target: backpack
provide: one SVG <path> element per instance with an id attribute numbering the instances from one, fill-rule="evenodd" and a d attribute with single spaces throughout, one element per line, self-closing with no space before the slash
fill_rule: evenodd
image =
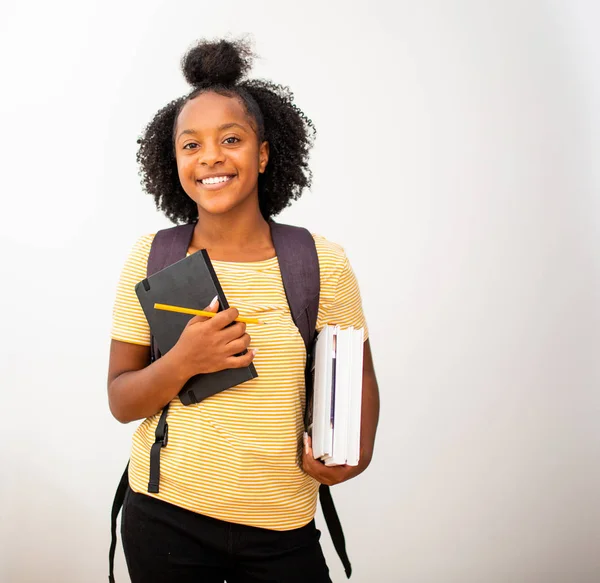
<path id="1" fill-rule="evenodd" d="M 320 275 L 318 258 L 313 237 L 307 229 L 269 221 L 271 234 L 279 264 L 283 285 L 293 320 L 303 338 L 307 352 L 307 361 L 305 373 L 306 385 L 306 404 L 310 402 L 312 387 L 311 361 L 312 345 L 315 338 L 320 290 Z M 147 263 L 147 277 L 185 257 L 194 232 L 195 222 L 158 231 L 153 241 Z M 352 569 L 345 547 L 345 539 L 332 498 L 329 486 L 321 484 L 319 488 L 319 497 L 324 517 L 336 551 L 344 567 L 347 577 L 351 577 Z M 168 425 L 166 421 L 169 405 L 167 404 L 162 411 L 155 433 L 155 440 L 150 453 L 150 477 L 147 492 L 159 493 L 160 465 L 160 450 L 168 444 Z M 114 583 L 114 558 L 116 547 L 116 521 L 123 504 L 128 484 L 128 463 L 115 494 L 111 515 L 111 544 L 109 552 L 109 582 Z M 153 338 L 151 342 L 151 362 L 161 356 Z"/>

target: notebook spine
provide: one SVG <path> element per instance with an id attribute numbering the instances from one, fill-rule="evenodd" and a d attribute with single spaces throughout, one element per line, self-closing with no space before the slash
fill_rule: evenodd
<path id="1" fill-rule="evenodd" d="M 207 251 L 204 248 L 199 251 L 201 253 L 206 265 L 208 271 L 217 291 L 219 302 L 219 311 L 225 310 L 229 308 L 229 304 L 228 303 L 213 266 Z"/>

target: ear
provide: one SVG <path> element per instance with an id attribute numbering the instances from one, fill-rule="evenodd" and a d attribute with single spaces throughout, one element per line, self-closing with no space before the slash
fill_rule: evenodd
<path id="1" fill-rule="evenodd" d="M 269 144 L 266 140 L 260 144 L 259 151 L 259 173 L 264 173 L 269 159 Z"/>

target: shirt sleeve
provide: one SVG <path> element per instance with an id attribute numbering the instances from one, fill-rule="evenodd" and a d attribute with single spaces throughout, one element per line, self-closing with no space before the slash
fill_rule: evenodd
<path id="1" fill-rule="evenodd" d="M 364 328 L 364 341 L 368 339 L 368 329 L 362 306 L 362 302 L 358 283 L 349 261 L 344 252 L 340 251 L 336 256 L 335 265 L 330 265 L 327 259 L 332 259 L 325 256 L 324 261 L 320 261 L 322 274 L 321 281 L 321 296 L 316 328 L 319 332 L 326 324 L 337 325 L 343 328 L 347 328 L 351 326 L 355 328 Z"/>
<path id="2" fill-rule="evenodd" d="M 117 288 L 113 311 L 111 338 L 115 340 L 146 346 L 150 346 L 150 328 L 135 292 L 135 285 L 146 277 L 147 269 L 147 262 L 153 235 L 147 235 L 140 238 L 134 245 L 128 256 L 122 269 Z"/>

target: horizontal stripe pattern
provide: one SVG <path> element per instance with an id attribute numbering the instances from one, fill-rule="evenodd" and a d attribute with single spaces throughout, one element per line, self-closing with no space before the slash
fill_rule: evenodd
<path id="1" fill-rule="evenodd" d="M 276 530 L 287 530 L 301 527 L 310 521 L 315 513 L 318 483 L 302 471 L 300 463 L 305 394 L 304 373 L 306 355 L 303 341 L 292 319 L 282 283 L 277 257 L 258 262 L 244 263 L 214 261 L 213 266 L 230 305 L 239 309 L 241 315 L 260 318 L 266 325 L 247 325 L 252 347 L 259 349 L 254 361 L 259 377 L 213 396 L 196 405 L 183 406 L 178 398 L 172 401 L 168 415 L 169 443 L 161 452 L 161 473 L 160 492 L 153 496 L 189 510 L 227 521 Z M 316 330 L 328 323 L 366 328 L 357 282 L 343 248 L 314 234 L 321 271 L 321 297 Z M 136 242 L 124 265 L 118 285 L 113 313 L 112 339 L 150 346 L 150 330 L 134 290 L 135 285 L 145 277 L 148 256 L 154 235 L 145 235 Z M 160 413 L 142 422 L 134 434 L 129 472 L 133 491 L 146 493 L 149 474 L 149 455 Z"/>

